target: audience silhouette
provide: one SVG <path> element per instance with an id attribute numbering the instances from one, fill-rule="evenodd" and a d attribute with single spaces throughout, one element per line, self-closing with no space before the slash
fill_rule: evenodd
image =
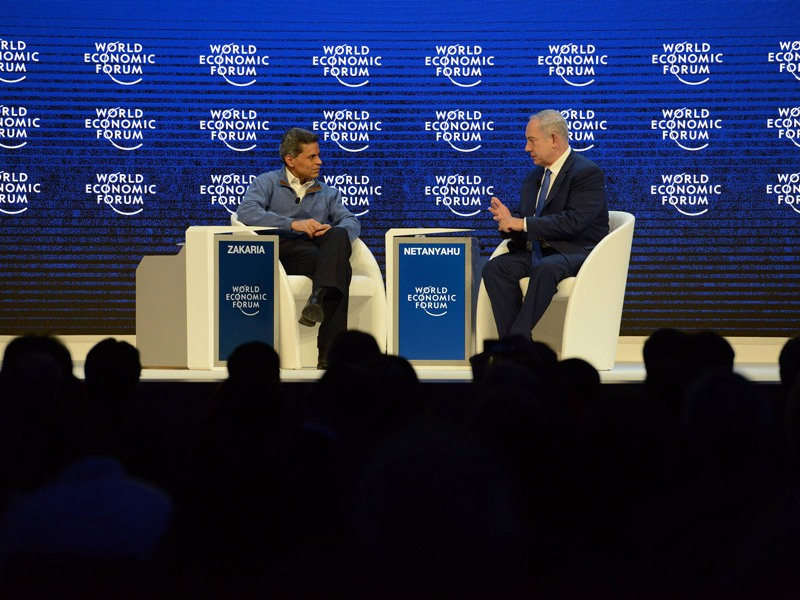
<path id="1" fill-rule="evenodd" d="M 187 416 L 180 433 L 166 428 L 139 382 L 141 367 L 135 347 L 112 338 L 102 340 L 87 353 L 83 381 L 74 376 L 70 351 L 53 336 L 21 336 L 6 345 L 0 379 L 0 590 L 29 591 L 45 584 L 91 582 L 102 596 L 123 582 L 140 592 L 159 590 L 212 597 L 265 592 L 281 595 L 334 595 L 585 596 L 601 590 L 631 597 L 748 593 L 780 595 L 800 587 L 795 565 L 800 547 L 800 338 L 789 339 L 779 358 L 781 389 L 778 395 L 734 372 L 734 348 L 717 333 L 658 329 L 644 343 L 645 382 L 639 386 L 602 385 L 595 367 L 580 359 L 560 360 L 548 346 L 517 337 L 498 340 L 470 359 L 474 376 L 457 414 L 442 407 L 405 358 L 383 354 L 370 334 L 347 330 L 330 347 L 329 367 L 318 380 L 290 390 L 281 383 L 278 355 L 271 346 L 256 341 L 239 346 L 227 360 L 228 377 L 197 403 L 197 419 Z M 174 435 L 182 436 L 186 452 L 175 452 Z"/>
<path id="2" fill-rule="evenodd" d="M 108 577 L 108 583 L 141 584 L 155 573 L 154 567 L 172 522 L 173 504 L 169 495 L 143 480 L 131 477 L 114 455 L 112 440 L 98 416 L 100 403 L 90 402 L 79 381 L 73 374 L 71 358 L 66 348 L 55 338 L 30 336 L 15 339 L 7 346 L 0 375 L 0 424 L 2 443 L 3 514 L 0 523 L 0 566 L 3 578 L 17 583 L 49 581 L 55 578 L 66 578 L 72 583 L 97 583 Z M 92 390 L 103 396 L 95 378 L 105 369 L 98 367 L 93 373 Z M 108 385 L 117 376 L 106 378 Z"/>

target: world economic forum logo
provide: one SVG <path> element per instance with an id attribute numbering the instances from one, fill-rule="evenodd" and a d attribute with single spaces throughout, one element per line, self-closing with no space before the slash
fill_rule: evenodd
<path id="1" fill-rule="evenodd" d="M 692 152 L 702 150 L 708 147 L 711 132 L 722 130 L 722 119 L 712 118 L 710 109 L 694 109 L 686 107 L 677 109 L 662 109 L 660 119 L 651 119 L 651 130 L 660 131 L 662 140 L 670 140 L 683 150 Z"/>
<path id="2" fill-rule="evenodd" d="M 721 185 L 713 183 L 709 175 L 704 174 L 675 173 L 677 174 L 662 174 L 660 184 L 651 185 L 651 196 L 655 196 L 662 206 L 671 206 L 681 214 L 692 217 L 699 216 L 709 211 L 710 201 L 718 199 L 722 192 Z"/>
<path id="3" fill-rule="evenodd" d="M 587 110 L 565 109 L 560 112 L 568 124 L 570 145 L 576 152 L 583 152 L 594 148 L 595 142 L 595 133 L 601 131 L 606 131 L 608 128 L 608 121 L 600 118 L 594 110 Z"/>
<path id="4" fill-rule="evenodd" d="M 210 183 L 200 185 L 199 191 L 200 195 L 209 199 L 212 206 L 222 206 L 230 214 L 235 213 L 239 205 L 249 186 L 256 177 L 256 175 L 252 175 L 232 173 L 218 173 L 210 175 Z"/>
<path id="5" fill-rule="evenodd" d="M 250 44 L 211 44 L 209 47 L 210 53 L 199 56 L 199 64 L 208 67 L 210 75 L 222 77 L 229 85 L 240 87 L 248 87 L 256 83 L 260 69 L 269 65 L 269 56 L 259 53 L 257 46 Z"/>
<path id="6" fill-rule="evenodd" d="M 788 206 L 797 213 L 800 214 L 800 172 L 788 173 L 790 172 L 777 173 L 775 183 L 766 184 L 766 194 L 775 198 L 776 202 L 778 206 Z"/>
<path id="7" fill-rule="evenodd" d="M 368 175 L 347 174 L 323 175 L 323 181 L 328 185 L 337 189 L 340 193 L 341 203 L 357 217 L 365 216 L 369 211 L 371 204 L 382 196 L 382 185 L 374 183 Z"/>
<path id="8" fill-rule="evenodd" d="M 767 59 L 769 63 L 777 63 L 779 66 L 779 72 L 784 72 L 792 74 L 798 80 L 800 80 L 800 40 L 792 41 L 779 41 L 779 52 L 769 52 Z"/>
<path id="9" fill-rule="evenodd" d="M 367 110 L 333 110 L 325 109 L 323 113 L 323 120 L 312 121 L 312 130 L 322 132 L 323 141 L 332 141 L 344 151 L 352 153 L 359 153 L 369 148 L 372 133 L 382 131 L 383 122 L 373 119 Z"/>
<path id="10" fill-rule="evenodd" d="M 480 111 L 474 111 L 457 109 L 448 111 L 440 110 L 435 111 L 435 120 L 425 121 L 425 131 L 433 131 L 436 141 L 443 141 L 456 151 L 464 153 L 471 153 L 481 148 L 484 133 L 494 131 L 494 121 L 486 119 Z"/>
<path id="11" fill-rule="evenodd" d="M 85 119 L 85 128 L 94 131 L 96 139 L 107 141 L 116 148 L 123 151 L 135 151 L 143 145 L 144 132 L 156 130 L 156 120 L 145 118 L 144 110 L 137 108 L 132 109 L 119 107 L 112 108 L 96 108 L 94 117 Z"/>
<path id="12" fill-rule="evenodd" d="M 547 67 L 548 76 L 561 78 L 566 84 L 575 87 L 583 87 L 588 86 L 595 82 L 597 66 L 608 66 L 608 55 L 598 53 L 595 44 L 586 44 L 564 43 L 562 44 L 549 44 L 548 49 L 548 54 L 536 57 L 538 65 Z"/>
<path id="13" fill-rule="evenodd" d="M 323 45 L 323 54 L 312 56 L 312 66 L 321 66 L 323 75 L 327 77 L 333 77 L 340 85 L 351 88 L 363 87 L 369 83 L 371 74 L 370 69 L 382 66 L 382 56 L 372 55 L 369 46 L 361 45 L 339 44 L 341 45 Z"/>
<path id="14" fill-rule="evenodd" d="M 18 83 L 26 80 L 28 63 L 39 63 L 39 52 L 27 50 L 27 42 L 20 40 L 7 40 L 0 37 L 0 82 L 7 83 Z"/>
<path id="15" fill-rule="evenodd" d="M 117 42 L 95 42 L 95 52 L 84 53 L 84 63 L 93 65 L 97 74 L 105 74 L 118 85 L 130 86 L 138 84 L 143 80 L 144 67 L 155 65 L 155 55 L 151 53 L 146 53 L 142 44 L 138 43 Z"/>
<path id="16" fill-rule="evenodd" d="M 445 78 L 457 87 L 470 88 L 481 85 L 484 67 L 493 67 L 495 63 L 495 56 L 484 54 L 484 49 L 479 45 L 470 45 L 456 44 L 446 45 L 435 45 L 435 54 L 425 56 L 425 66 L 434 67 L 436 76 Z"/>
<path id="17" fill-rule="evenodd" d="M 12 172 L 0 171 L 0 213 L 10 215 L 17 215 L 27 211 L 29 204 L 29 195 L 38 194 L 42 192 L 41 184 L 37 182 L 31 182 L 29 175 L 25 172 Z"/>
<path id="18" fill-rule="evenodd" d="M 475 174 L 468 175 L 460 174 L 441 175 L 434 175 L 435 185 L 425 185 L 424 192 L 425 196 L 434 200 L 436 207 L 444 206 L 454 214 L 460 217 L 473 217 L 482 211 L 482 201 L 494 195 L 494 187 L 483 183 L 482 176 Z"/>
<path id="19" fill-rule="evenodd" d="M 771 129 L 776 130 L 778 139 L 788 139 L 796 146 L 800 147 L 800 106 L 794 107 L 778 107 L 778 118 L 767 118 L 767 129 Z"/>
<path id="20" fill-rule="evenodd" d="M 427 286 L 416 286 L 411 294 L 408 294 L 407 301 L 413 304 L 414 308 L 422 311 L 429 316 L 436 318 L 445 316 L 448 312 L 450 304 L 457 302 L 457 298 L 456 294 L 450 292 L 447 287 Z M 448 250 L 458 250 L 456 249 L 445 249 Z M 426 249 L 416 249 L 419 250 L 428 250 Z"/>
<path id="21" fill-rule="evenodd" d="M 244 316 L 251 317 L 256 317 L 260 312 L 262 302 L 269 302 L 269 295 L 261 290 L 260 286 L 256 285 L 233 285 L 225 295 L 225 301 L 230 303 L 230 307 L 239 310 Z M 228 254 L 265 254 L 265 250 L 263 245 L 228 245 L 227 250 Z"/>
<path id="22" fill-rule="evenodd" d="M 143 173 L 116 173 L 96 173 L 93 182 L 85 185 L 85 193 L 94 196 L 97 205 L 110 207 L 117 214 L 128 217 L 136 215 L 142 212 L 145 206 L 145 199 L 151 198 L 157 194 L 157 185 L 148 183 Z"/>
<path id="23" fill-rule="evenodd" d="M 23 147 L 27 144 L 28 133 L 30 129 L 39 129 L 41 126 L 41 121 L 39 117 L 34 117 L 30 116 L 27 108 L 23 106 L 12 106 L 0 105 L 0 147 L 8 149 L 18 149 Z"/>
<path id="24" fill-rule="evenodd" d="M 200 121 L 200 129 L 210 131 L 210 140 L 219 141 L 232 150 L 239 152 L 247 152 L 257 148 L 258 134 L 270 130 L 270 121 L 259 118 L 259 114 L 256 110 L 226 109 L 211 109 L 210 114 L 210 119 Z"/>
<path id="25" fill-rule="evenodd" d="M 659 54 L 653 54 L 651 58 L 652 64 L 659 65 L 664 75 L 672 75 L 683 84 L 693 86 L 703 85 L 710 80 L 711 69 L 712 65 L 719 65 L 723 63 L 724 54 L 712 51 L 712 45 L 706 42 L 701 43 L 682 42 L 678 43 L 662 43 L 663 52 Z"/>

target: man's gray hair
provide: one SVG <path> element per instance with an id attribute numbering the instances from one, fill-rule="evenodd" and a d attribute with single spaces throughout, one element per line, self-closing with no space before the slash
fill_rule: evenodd
<path id="1" fill-rule="evenodd" d="M 287 156 L 297 157 L 302 151 L 302 146 L 308 144 L 316 143 L 319 139 L 317 135 L 305 129 L 295 127 L 288 130 L 283 136 L 279 150 L 281 159 L 284 163 Z"/>
<path id="2" fill-rule="evenodd" d="M 529 120 L 535 120 L 539 121 L 542 131 L 546 134 L 556 133 L 566 141 L 569 141 L 569 130 L 566 121 L 559 111 L 551 109 L 545 109 L 531 116 Z"/>

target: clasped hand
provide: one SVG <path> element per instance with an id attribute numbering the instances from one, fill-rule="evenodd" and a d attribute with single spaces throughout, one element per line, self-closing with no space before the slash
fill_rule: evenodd
<path id="1" fill-rule="evenodd" d="M 309 238 L 313 239 L 321 236 L 331 228 L 331 224 L 324 224 L 320 223 L 314 219 L 306 219 L 302 220 L 296 220 L 292 222 L 291 226 L 294 231 L 306 233 Z"/>

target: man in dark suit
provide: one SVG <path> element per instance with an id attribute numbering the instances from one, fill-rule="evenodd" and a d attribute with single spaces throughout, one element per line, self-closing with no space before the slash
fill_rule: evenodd
<path id="1" fill-rule="evenodd" d="M 570 149 L 567 123 L 557 110 L 544 110 L 532 116 L 527 125 L 525 150 L 537 166 L 525 179 L 522 185 L 520 202 L 513 212 L 496 197 L 491 198 L 490 210 L 503 237 L 510 237 L 509 252 L 489 261 L 483 271 L 483 280 L 491 303 L 499 337 L 518 335 L 530 338 L 532 329 L 548 307 L 560 281 L 576 274 L 591 250 L 610 231 L 603 172 L 595 163 Z M 530 283 L 524 298 L 520 290 L 519 280 L 530 276 Z"/>

